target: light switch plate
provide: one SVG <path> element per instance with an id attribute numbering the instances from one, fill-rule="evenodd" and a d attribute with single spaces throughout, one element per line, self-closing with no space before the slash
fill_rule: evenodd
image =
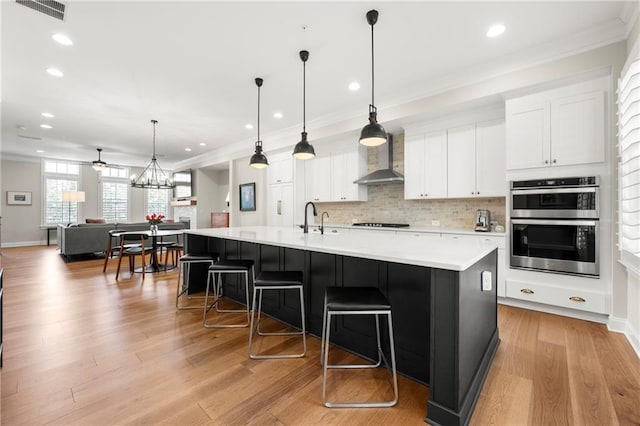
<path id="1" fill-rule="evenodd" d="M 492 287 L 492 275 L 491 271 L 484 271 L 481 273 L 482 291 L 491 291 Z"/>

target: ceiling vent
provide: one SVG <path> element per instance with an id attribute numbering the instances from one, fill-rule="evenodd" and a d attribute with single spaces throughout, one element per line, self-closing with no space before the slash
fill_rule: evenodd
<path id="1" fill-rule="evenodd" d="M 17 3 L 30 8 L 39 12 L 60 20 L 64 20 L 64 16 L 66 5 L 54 0 L 16 0 L 16 4 Z"/>

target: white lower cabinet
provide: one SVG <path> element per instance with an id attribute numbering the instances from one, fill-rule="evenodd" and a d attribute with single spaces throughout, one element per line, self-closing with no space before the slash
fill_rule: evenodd
<path id="1" fill-rule="evenodd" d="M 607 299 L 604 293 L 582 288 L 573 288 L 541 282 L 535 282 L 513 279 L 508 279 L 506 283 L 506 297 L 516 299 L 532 302 L 604 314 L 607 313 L 606 302 Z M 591 280 L 591 278 L 585 278 L 585 280 Z"/>

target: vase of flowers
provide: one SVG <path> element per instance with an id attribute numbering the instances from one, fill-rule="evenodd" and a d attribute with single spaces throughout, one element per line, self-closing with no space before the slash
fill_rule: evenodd
<path id="1" fill-rule="evenodd" d="M 161 214 L 159 215 L 155 213 L 154 213 L 150 215 L 146 215 L 146 219 L 150 225 L 150 231 L 153 233 L 157 233 L 158 229 L 158 224 L 162 223 L 162 221 L 165 217 L 165 216 Z"/>

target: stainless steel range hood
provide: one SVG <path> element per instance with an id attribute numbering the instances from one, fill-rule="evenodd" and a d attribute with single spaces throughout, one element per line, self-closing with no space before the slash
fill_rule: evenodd
<path id="1" fill-rule="evenodd" d="M 384 146 L 380 147 L 379 154 L 379 163 L 380 169 L 366 175 L 354 181 L 355 184 L 371 185 L 375 184 L 404 183 L 404 176 L 393 169 L 393 135 L 387 134 L 386 150 Z"/>

